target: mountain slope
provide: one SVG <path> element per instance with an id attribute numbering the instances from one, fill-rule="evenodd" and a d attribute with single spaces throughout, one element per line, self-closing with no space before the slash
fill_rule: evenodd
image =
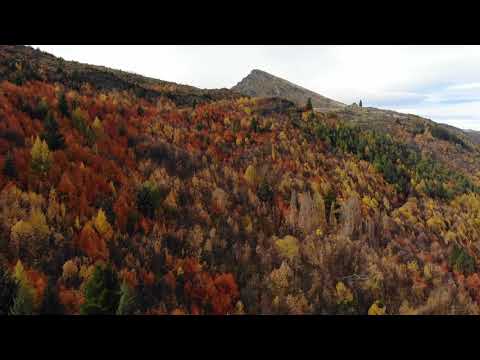
<path id="1" fill-rule="evenodd" d="M 344 107 L 345 105 L 339 102 L 332 100 L 314 92 L 263 71 L 254 69 L 251 73 L 231 89 L 237 92 L 254 97 L 279 97 L 287 99 L 294 102 L 299 106 L 305 105 L 310 97 L 314 108 L 321 110 L 330 110 Z"/>
<path id="2" fill-rule="evenodd" d="M 391 136 L 402 143 L 417 147 L 420 151 L 445 164 L 450 168 L 469 176 L 480 172 L 480 149 L 478 140 L 469 132 L 444 124 L 440 124 L 428 119 L 416 115 L 399 113 L 394 111 L 369 107 L 348 106 L 343 109 L 328 112 L 323 116 L 338 118 L 364 130 L 371 130 Z"/>
<path id="3" fill-rule="evenodd" d="M 238 98 L 242 95 L 227 89 L 199 89 L 192 86 L 184 85 L 151 78 L 105 67 L 78 63 L 73 61 L 67 61 L 42 51 L 25 46 L 0 45 L 0 80 L 10 80 L 19 83 L 29 80 L 56 82 L 78 90 L 84 84 L 89 84 L 100 90 L 132 91 L 141 97 L 156 101 L 161 98 L 170 100 L 178 106 L 191 106 L 195 104 L 223 99 L 231 99 Z"/>
<path id="4" fill-rule="evenodd" d="M 100 314 L 480 314 L 480 224 L 480 179 L 471 171 L 464 174 L 452 170 L 453 166 L 464 167 L 461 157 L 475 164 L 478 153 L 451 136 L 427 127 L 406 115 L 392 114 L 390 120 L 367 110 L 354 122 L 348 112 L 309 112 L 282 98 L 225 98 L 198 103 L 195 108 L 120 88 L 137 75 L 115 73 L 112 82 L 104 80 L 109 71 L 87 72 L 90 80 L 80 86 L 68 77 L 44 74 L 45 64 L 30 68 L 25 65 L 36 60 L 18 50 L 24 60 L 3 71 L 0 87 L 0 313 L 37 314 L 47 313 Z M 172 95 L 203 96 L 202 90 L 180 86 L 167 91 Z M 369 120 L 391 124 L 387 135 L 365 125 Z M 449 160 L 432 160 L 429 148 L 450 154 Z M 13 279 L 20 284 L 21 292 L 11 286 Z M 77 64 L 81 72 L 92 67 Z"/>
<path id="5" fill-rule="evenodd" d="M 310 97 L 316 112 L 334 112 L 343 119 L 383 132 L 392 133 L 392 129 L 395 128 L 399 121 L 403 121 L 403 126 L 410 127 L 418 129 L 420 122 L 423 127 L 433 125 L 442 128 L 460 138 L 465 142 L 474 145 L 480 144 L 480 137 L 473 131 L 462 130 L 445 124 L 437 124 L 431 120 L 414 115 L 408 114 L 404 114 L 389 110 L 379 109 L 371 107 L 365 108 L 361 108 L 357 106 L 348 106 L 335 100 L 329 99 L 312 91 L 275 76 L 263 71 L 255 69 L 245 78 L 231 89 L 242 94 L 254 97 L 277 97 L 287 99 L 294 102 L 299 106 L 304 106 Z M 407 123 L 412 120 L 410 124 Z"/>

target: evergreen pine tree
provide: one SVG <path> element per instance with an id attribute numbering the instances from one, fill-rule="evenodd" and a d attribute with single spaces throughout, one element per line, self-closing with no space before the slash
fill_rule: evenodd
<path id="1" fill-rule="evenodd" d="M 147 181 L 142 186 L 142 187 L 137 194 L 137 205 L 138 209 L 143 215 L 148 217 L 153 218 L 157 209 L 160 205 L 161 201 L 161 195 L 159 189 L 153 184 Z"/>
<path id="2" fill-rule="evenodd" d="M 144 313 L 150 308 L 156 304 L 157 302 L 152 290 L 152 287 L 148 285 L 141 279 L 138 284 L 137 291 L 138 295 L 137 300 L 138 307 L 141 312 Z"/>
<path id="3" fill-rule="evenodd" d="M 136 295 L 133 289 L 124 281 L 121 287 L 121 295 L 119 303 L 116 314 L 119 315 L 131 315 L 134 313 L 136 306 Z"/>
<path id="4" fill-rule="evenodd" d="M 258 122 L 256 118 L 253 118 L 251 122 L 251 126 L 250 127 L 253 132 L 258 132 L 259 130 L 259 126 Z"/>
<path id="5" fill-rule="evenodd" d="M 362 107 L 363 106 L 362 101 L 361 99 L 359 102 L 359 107 Z"/>
<path id="6" fill-rule="evenodd" d="M 92 276 L 88 281 L 85 287 L 84 293 L 85 297 L 85 302 L 80 309 L 80 314 L 85 315 L 111 315 L 116 313 L 120 298 L 120 285 L 117 275 L 109 263 L 107 266 L 97 265 Z"/>
<path id="7" fill-rule="evenodd" d="M 60 133 L 57 121 L 56 121 L 51 112 L 50 111 L 47 115 L 45 122 L 45 132 L 43 136 L 49 148 L 53 151 L 63 149 L 65 146 L 65 141 L 63 135 Z"/>
<path id="8" fill-rule="evenodd" d="M 52 279 L 49 279 L 46 289 L 45 288 L 44 298 L 40 312 L 40 314 L 49 315 L 58 315 L 63 313 L 63 307 L 60 303 L 58 297 L 58 292 L 56 288 L 55 283 Z"/>
<path id="9" fill-rule="evenodd" d="M 308 98 L 307 105 L 307 111 L 311 111 L 313 110 L 313 106 L 311 98 Z"/>
<path id="10" fill-rule="evenodd" d="M 66 117 L 70 116 L 69 115 L 69 109 L 67 100 L 64 92 L 63 91 L 60 95 L 58 103 L 59 110 L 62 115 Z"/>
<path id="11" fill-rule="evenodd" d="M 7 177 L 12 178 L 16 178 L 17 176 L 17 172 L 15 164 L 15 162 L 11 153 L 9 152 L 6 157 L 3 170 L 3 174 Z"/>
<path id="12" fill-rule="evenodd" d="M 33 315 L 33 298 L 32 294 L 29 289 L 21 285 L 20 285 L 12 307 L 11 306 L 10 313 L 12 315 Z"/>
<path id="13" fill-rule="evenodd" d="M 49 107 L 45 99 L 41 99 L 34 110 L 34 117 L 38 119 L 43 121 L 46 117 L 49 111 Z"/>

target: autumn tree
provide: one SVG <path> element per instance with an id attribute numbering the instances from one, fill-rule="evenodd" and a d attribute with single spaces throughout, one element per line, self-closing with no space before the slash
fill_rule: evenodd
<path id="1" fill-rule="evenodd" d="M 288 235 L 284 237 L 284 238 L 276 240 L 275 243 L 277 249 L 280 255 L 290 260 L 294 260 L 299 254 L 299 243 L 298 239 L 290 235 Z"/>
<path id="2" fill-rule="evenodd" d="M 293 271 L 286 261 L 282 261 L 281 266 L 277 269 L 275 269 L 270 273 L 268 286 L 269 286 L 272 292 L 273 296 L 277 297 L 281 297 L 286 295 L 290 287 L 290 285 L 293 279 Z"/>
<path id="3" fill-rule="evenodd" d="M 336 295 L 337 310 L 341 314 L 346 314 L 354 312 L 354 296 L 350 288 L 340 281 L 336 285 L 335 289 L 336 291 L 335 295 Z"/>
<path id="4" fill-rule="evenodd" d="M 253 165 L 249 165 L 246 170 L 244 176 L 244 177 L 246 181 L 249 185 L 254 186 L 257 182 L 257 173 L 255 168 Z"/>
<path id="5" fill-rule="evenodd" d="M 32 208 L 30 212 L 30 216 L 28 220 L 20 220 L 13 225 L 11 229 L 11 240 L 14 247 L 16 250 L 18 256 L 23 254 L 28 255 L 29 259 L 34 260 L 45 248 L 48 245 L 47 240 L 51 233 L 51 231 L 47 223 L 46 218 L 41 209 L 37 208 Z"/>
<path id="6" fill-rule="evenodd" d="M 97 215 L 94 220 L 94 224 L 95 228 L 101 236 L 107 240 L 111 239 L 113 235 L 113 230 L 107 219 L 107 218 L 103 209 L 99 209 Z"/>
<path id="7" fill-rule="evenodd" d="M 216 294 L 212 300 L 212 309 L 214 314 L 230 314 L 234 312 L 236 302 L 239 296 L 239 292 L 238 287 L 232 274 L 228 273 L 229 274 L 221 274 L 216 277 L 214 281 L 215 286 L 216 290 Z"/>
<path id="8" fill-rule="evenodd" d="M 47 172 L 50 168 L 52 161 L 52 157 L 49 148 L 45 140 L 41 141 L 38 135 L 32 147 L 31 152 L 31 156 L 32 160 L 31 164 L 32 170 L 38 173 L 42 174 Z"/>
<path id="9" fill-rule="evenodd" d="M 120 284 L 116 273 L 110 264 L 105 265 L 97 265 L 92 276 L 85 285 L 84 293 L 85 297 L 85 302 L 80 309 L 80 314 L 85 315 L 110 315 L 115 314 L 118 307 L 121 295 L 120 288 Z"/>
<path id="10" fill-rule="evenodd" d="M 386 313 L 385 305 L 380 301 L 375 301 L 371 306 L 368 311 L 368 315 L 385 315 Z"/>
<path id="11" fill-rule="evenodd" d="M 64 218 L 66 214 L 66 210 L 65 205 L 57 200 L 57 195 L 56 191 L 52 188 L 49 193 L 48 205 L 47 212 L 47 218 L 50 223 L 56 224 L 60 224 Z"/>
<path id="12" fill-rule="evenodd" d="M 101 137 L 104 133 L 104 129 L 102 121 L 97 117 L 95 117 L 93 124 L 92 122 L 92 127 L 97 137 Z"/>
<path id="13" fill-rule="evenodd" d="M 76 189 L 71 180 L 70 177 L 67 172 L 64 172 L 57 187 L 57 190 L 61 193 L 65 195 L 71 200 L 75 197 Z"/>
<path id="14" fill-rule="evenodd" d="M 94 227 L 90 221 L 85 224 L 80 233 L 78 239 L 78 244 L 81 249 L 90 257 L 94 259 L 101 259 L 105 260 L 108 256 L 108 251 L 105 240 L 101 236 L 100 237 Z"/>
<path id="15" fill-rule="evenodd" d="M 116 200 L 113 206 L 113 210 L 115 214 L 116 221 L 121 230 L 121 231 L 125 231 L 127 228 L 127 222 L 128 218 L 129 208 L 126 197 L 126 194 L 123 193 L 122 192 Z"/>
<path id="16" fill-rule="evenodd" d="M 63 268 L 62 278 L 65 283 L 67 286 L 78 277 L 79 270 L 78 267 L 73 260 L 69 260 L 64 263 Z"/>

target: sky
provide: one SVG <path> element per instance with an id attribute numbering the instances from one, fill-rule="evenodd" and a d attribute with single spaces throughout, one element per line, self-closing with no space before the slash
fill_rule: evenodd
<path id="1" fill-rule="evenodd" d="M 441 123 L 445 123 L 464 129 L 480 130 L 480 46 L 383 46 L 302 46 L 298 45 L 282 46 L 260 45 L 249 46 L 211 45 L 207 46 L 197 45 L 170 46 L 158 45 L 31 45 L 37 48 L 68 60 L 114 68 L 168 81 L 191 85 L 201 88 L 230 88 L 247 76 L 252 69 L 260 69 L 333 99 L 348 104 L 362 100 L 363 105 L 419 115 Z"/>

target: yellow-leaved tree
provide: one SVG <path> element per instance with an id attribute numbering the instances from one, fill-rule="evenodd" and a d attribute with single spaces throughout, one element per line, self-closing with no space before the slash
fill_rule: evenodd
<path id="1" fill-rule="evenodd" d="M 380 301 L 375 301 L 371 306 L 368 311 L 368 315 L 385 315 L 386 313 L 386 309 L 384 304 Z"/>
<path id="2" fill-rule="evenodd" d="M 337 303 L 340 304 L 351 304 L 353 301 L 353 294 L 349 288 L 342 282 L 341 281 L 336 284 L 336 289 Z"/>
<path id="3" fill-rule="evenodd" d="M 38 209 L 32 209 L 30 218 L 30 222 L 32 226 L 32 228 L 36 236 L 44 240 L 50 235 L 50 229 L 47 223 L 46 218 L 42 210 Z"/>
<path id="4" fill-rule="evenodd" d="M 30 218 L 27 220 L 20 220 L 13 225 L 11 229 L 11 239 L 13 247 L 15 250 L 17 255 L 23 254 L 28 255 L 31 259 L 35 259 L 42 250 L 48 245 L 47 241 L 51 231 L 47 223 L 46 218 L 42 210 L 35 208 L 31 209 Z"/>
<path id="5" fill-rule="evenodd" d="M 278 239 L 275 243 L 277 249 L 281 256 L 291 260 L 295 259 L 299 254 L 299 244 L 298 239 L 290 235 L 286 235 L 283 239 Z"/>
<path id="6" fill-rule="evenodd" d="M 104 130 L 102 121 L 97 117 L 96 116 L 92 124 L 92 127 L 96 135 L 99 136 L 103 135 Z"/>
<path id="7" fill-rule="evenodd" d="M 94 220 L 94 224 L 95 228 L 101 236 L 107 240 L 110 240 L 113 236 L 113 232 L 112 228 L 107 219 L 104 210 L 100 208 Z"/>
<path id="8" fill-rule="evenodd" d="M 255 185 L 257 180 L 257 176 L 255 168 L 253 165 L 249 165 L 246 170 L 244 176 L 245 179 L 249 185 L 253 186 Z"/>
<path id="9" fill-rule="evenodd" d="M 37 135 L 37 137 L 32 147 L 31 152 L 31 166 L 33 171 L 41 174 L 45 173 L 49 170 L 52 163 L 52 157 L 49 149 L 47 144 L 44 139 L 43 142 Z"/>

